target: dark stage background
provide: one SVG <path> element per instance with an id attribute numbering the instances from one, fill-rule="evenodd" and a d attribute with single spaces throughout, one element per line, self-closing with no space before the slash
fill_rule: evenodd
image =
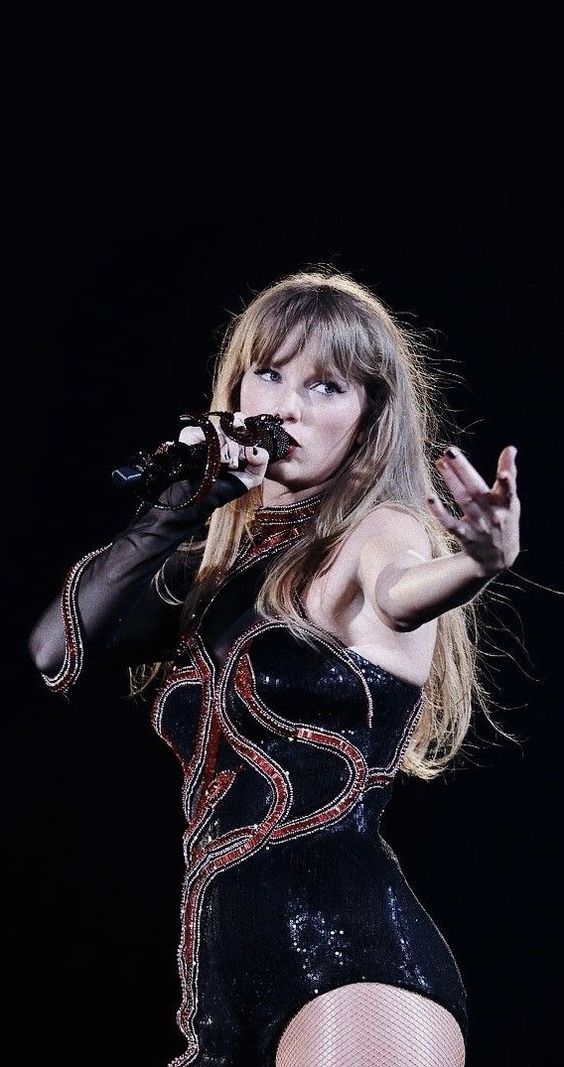
<path id="1" fill-rule="evenodd" d="M 327 210 L 221 215 L 204 208 L 176 224 L 22 222 L 5 227 L 7 348 L 4 366 L 17 380 L 4 388 L 5 423 L 13 413 L 16 427 L 5 445 L 5 477 L 16 476 L 4 499 L 5 526 L 12 541 L 6 553 L 8 655 L 4 667 L 12 685 L 4 712 L 4 850 L 9 899 L 4 915 L 9 952 L 5 973 L 13 1002 L 7 1014 L 22 1063 L 53 1058 L 57 1064 L 122 1063 L 160 1067 L 183 1048 L 174 1020 L 179 994 L 176 966 L 182 857 L 179 764 L 150 728 L 148 706 L 123 699 L 128 682 L 118 675 L 92 681 L 68 705 L 45 690 L 27 654 L 26 637 L 71 563 L 124 528 L 133 506 L 112 486 L 110 472 L 136 448 L 175 436 L 181 411 L 208 406 L 212 361 L 225 325 L 257 291 L 283 274 L 324 261 L 350 272 L 413 324 L 433 331 L 434 354 L 467 383 L 450 386 L 447 396 L 467 434 L 456 439 L 486 479 L 493 481 L 498 454 L 506 443 L 516 444 L 522 509 L 522 552 L 512 573 L 494 584 L 508 602 L 492 605 L 488 619 L 500 656 L 492 661 L 504 725 L 522 737 L 522 744 L 497 743 L 481 718 L 476 725 L 484 740 L 456 772 L 432 783 L 399 780 L 383 831 L 398 854 L 410 884 L 451 945 L 468 988 L 470 1019 L 469 1067 L 519 1066 L 548 1061 L 558 1046 L 561 836 L 559 783 L 562 763 L 561 637 L 564 597 L 529 585 L 519 576 L 563 591 L 562 554 L 562 203 L 551 189 L 531 188 L 519 194 L 499 192 L 483 205 L 362 214 L 355 218 Z"/>

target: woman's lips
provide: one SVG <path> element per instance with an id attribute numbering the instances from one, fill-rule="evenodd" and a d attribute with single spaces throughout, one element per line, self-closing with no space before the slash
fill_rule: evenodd
<path id="1" fill-rule="evenodd" d="M 294 444 L 290 444 L 284 453 L 277 462 L 283 462 L 284 460 L 292 458 L 296 454 L 298 450 L 301 446 Z"/>

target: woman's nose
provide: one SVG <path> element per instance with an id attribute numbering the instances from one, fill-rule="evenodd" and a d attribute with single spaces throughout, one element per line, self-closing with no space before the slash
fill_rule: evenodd
<path id="1" fill-rule="evenodd" d="M 277 412 L 284 421 L 297 421 L 301 416 L 301 402 L 300 398 L 295 390 L 288 390 L 283 396 L 278 395 Z"/>

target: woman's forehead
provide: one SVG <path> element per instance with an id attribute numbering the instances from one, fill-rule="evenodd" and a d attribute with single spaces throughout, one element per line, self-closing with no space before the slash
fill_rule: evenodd
<path id="1" fill-rule="evenodd" d="M 319 371 L 340 373 L 346 376 L 348 371 L 348 359 L 345 366 L 339 366 L 343 361 L 337 359 L 336 354 L 328 343 L 314 333 L 305 336 L 304 331 L 298 327 L 292 330 L 278 343 L 272 338 L 269 343 L 264 344 L 256 354 L 253 362 L 263 364 L 267 362 L 281 366 L 295 361 L 305 370 L 315 372 Z"/>

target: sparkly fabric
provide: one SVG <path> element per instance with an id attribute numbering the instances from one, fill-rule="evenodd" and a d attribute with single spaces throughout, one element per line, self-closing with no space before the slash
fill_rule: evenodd
<path id="1" fill-rule="evenodd" d="M 180 644 L 175 664 L 154 701 L 152 723 L 183 764 L 186 872 L 181 901 L 181 936 L 178 957 L 182 991 L 178 1020 L 186 1045 L 170 1067 L 275 1067 L 277 1047 L 288 1023 L 310 1002 L 350 983 L 381 983 L 425 997 L 466 1035 L 465 993 L 458 968 L 445 940 L 408 885 L 395 855 L 378 829 L 402 755 L 421 713 L 423 691 L 338 643 L 337 651 L 321 637 L 313 648 L 295 638 L 285 624 L 261 619 L 252 606 L 268 567 L 289 542 L 304 534 L 320 498 L 313 497 L 297 506 L 259 509 L 251 538 L 241 548 L 237 560 Z M 311 1060 L 311 1064 L 346 1063 L 335 1058 Z M 295 1067 L 290 1058 L 276 1067 Z"/>
<path id="2" fill-rule="evenodd" d="M 319 638 L 313 648 L 294 637 L 286 625 L 258 617 L 253 605 L 267 570 L 289 544 L 304 536 L 322 498 L 318 493 L 294 505 L 260 508 L 234 563 L 185 635 L 178 632 L 181 609 L 197 560 L 176 549 L 190 537 L 203 537 L 205 519 L 217 507 L 247 491 L 236 477 L 225 475 L 202 505 L 186 511 L 143 510 L 111 544 L 88 554 L 70 570 L 62 591 L 38 621 L 30 638 L 30 651 L 49 688 L 66 696 L 96 664 L 131 665 L 171 657 L 175 662 L 154 700 L 153 726 L 174 751 L 182 764 L 186 871 L 182 890 L 179 965 L 182 992 L 178 1018 L 184 1048 L 172 1062 L 175 1067 L 400 1067 L 411 1063 L 460 1067 L 462 1034 L 466 1035 L 465 993 L 458 969 L 445 940 L 408 885 L 395 855 L 378 830 L 403 753 L 421 712 L 422 691 L 336 642 Z"/>
<path id="3" fill-rule="evenodd" d="M 60 594 L 51 603 L 35 625 L 28 642 L 30 653 L 48 688 L 66 697 L 79 681 L 84 671 L 96 664 L 132 665 L 166 659 L 173 654 L 178 640 L 178 625 L 182 600 L 168 594 L 167 576 L 174 584 L 183 577 L 192 581 L 194 558 L 174 550 L 184 541 L 205 537 L 205 522 L 215 509 L 248 492 L 240 479 L 227 470 L 200 504 L 176 510 L 193 492 L 189 481 L 175 483 L 160 496 L 160 507 L 141 506 L 128 526 L 109 544 L 87 554 L 68 571 Z"/>

